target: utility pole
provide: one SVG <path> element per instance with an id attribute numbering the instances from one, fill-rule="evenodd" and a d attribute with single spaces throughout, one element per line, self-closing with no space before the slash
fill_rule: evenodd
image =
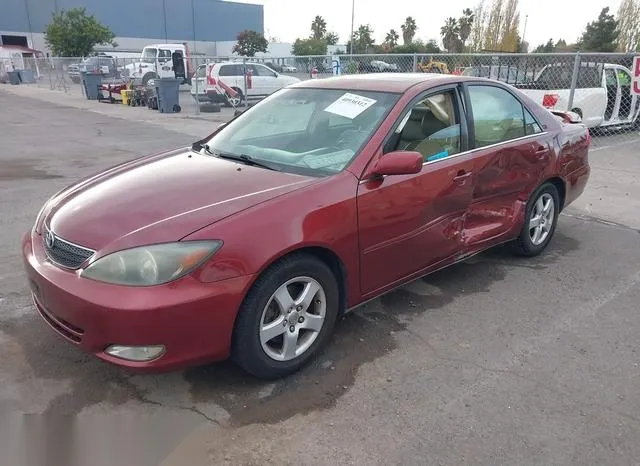
<path id="1" fill-rule="evenodd" d="M 355 0 L 352 0 L 352 11 L 351 26 L 350 47 L 350 54 L 353 55 L 353 51 L 354 31 L 354 25 L 355 5 Z"/>

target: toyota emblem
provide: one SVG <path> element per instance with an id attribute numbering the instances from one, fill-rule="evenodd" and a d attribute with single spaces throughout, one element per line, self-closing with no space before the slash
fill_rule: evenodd
<path id="1" fill-rule="evenodd" d="M 53 233 L 50 231 L 48 229 L 45 235 L 45 242 L 48 248 L 51 249 L 53 248 L 55 241 L 55 237 Z"/>

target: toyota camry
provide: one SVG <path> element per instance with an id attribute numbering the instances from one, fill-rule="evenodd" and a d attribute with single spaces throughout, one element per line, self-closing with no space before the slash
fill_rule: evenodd
<path id="1" fill-rule="evenodd" d="M 139 371 L 168 371 L 230 358 L 256 377 L 283 377 L 303 367 L 328 342 L 338 316 L 401 285 L 505 242 L 518 254 L 529 256 L 540 254 L 552 241 L 560 212 L 582 193 L 589 177 L 589 132 L 574 114 L 548 111 L 511 86 L 482 78 L 428 74 L 381 73 L 304 81 L 284 88 L 234 118 L 191 146 L 133 160 L 82 180 L 54 195 L 43 207 L 23 241 L 22 250 L 35 308 L 45 322 L 64 339 L 108 362 Z"/>

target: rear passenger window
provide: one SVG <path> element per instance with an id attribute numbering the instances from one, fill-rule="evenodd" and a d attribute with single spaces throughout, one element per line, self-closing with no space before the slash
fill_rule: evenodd
<path id="1" fill-rule="evenodd" d="M 235 72 L 236 66 L 237 65 L 222 65 L 220 68 L 219 75 L 222 76 L 238 76 L 238 73 Z"/>
<path id="2" fill-rule="evenodd" d="M 527 134 L 525 127 L 526 111 L 520 101 L 507 91 L 493 86 L 474 85 L 469 87 L 469 95 L 471 103 L 475 133 L 475 147 L 482 147 L 523 137 Z M 530 120 L 535 121 L 529 113 Z"/>
<path id="3" fill-rule="evenodd" d="M 540 133 L 542 132 L 542 129 L 533 116 L 525 107 L 524 109 L 524 113 L 525 131 L 526 135 L 530 135 Z"/>

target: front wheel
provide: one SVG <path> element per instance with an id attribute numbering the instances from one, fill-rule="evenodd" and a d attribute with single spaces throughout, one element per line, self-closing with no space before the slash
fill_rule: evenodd
<path id="1" fill-rule="evenodd" d="M 315 355 L 331 335 L 338 314 L 339 294 L 337 281 L 329 267 L 313 256 L 298 254 L 284 259 L 269 268 L 256 282 L 242 304 L 236 322 L 233 339 L 232 358 L 247 372 L 257 377 L 268 379 L 283 377 L 299 370 Z"/>
<path id="2" fill-rule="evenodd" d="M 525 223 L 519 236 L 514 243 L 514 248 L 517 253 L 524 256 L 531 257 L 538 255 L 546 248 L 551 240 L 556 228 L 560 208 L 558 190 L 552 183 L 543 183 L 534 193 L 529 200 L 525 213 Z"/>

